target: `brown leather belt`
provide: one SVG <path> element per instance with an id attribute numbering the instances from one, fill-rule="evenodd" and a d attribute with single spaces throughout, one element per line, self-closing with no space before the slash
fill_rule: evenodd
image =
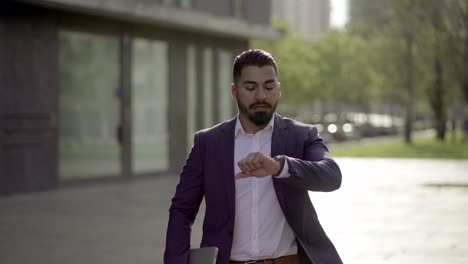
<path id="1" fill-rule="evenodd" d="M 233 264 L 299 264 L 299 259 L 298 255 L 287 255 L 289 256 L 285 256 L 273 259 L 256 260 L 248 261 L 231 261 L 228 263 Z"/>

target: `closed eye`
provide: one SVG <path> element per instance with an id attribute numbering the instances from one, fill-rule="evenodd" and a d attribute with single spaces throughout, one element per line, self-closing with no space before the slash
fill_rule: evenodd
<path id="1" fill-rule="evenodd" d="M 272 89 L 276 88 L 276 83 L 274 82 L 269 82 L 265 84 L 265 88 L 268 90 L 274 90 Z"/>

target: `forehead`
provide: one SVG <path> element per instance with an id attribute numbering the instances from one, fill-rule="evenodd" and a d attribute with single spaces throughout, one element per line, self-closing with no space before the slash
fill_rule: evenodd
<path id="1" fill-rule="evenodd" d="M 243 68 L 242 69 L 240 77 L 240 80 L 244 81 L 249 80 L 254 80 L 263 81 L 272 79 L 276 79 L 276 74 L 274 69 L 273 66 L 268 65 L 260 67 L 256 66 L 247 66 Z"/>

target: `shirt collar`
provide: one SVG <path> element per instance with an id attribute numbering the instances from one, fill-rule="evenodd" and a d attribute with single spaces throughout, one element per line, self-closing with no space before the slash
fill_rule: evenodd
<path id="1" fill-rule="evenodd" d="M 249 134 L 247 133 L 246 133 L 241 124 L 239 117 L 239 115 L 237 115 L 235 128 L 234 133 L 235 136 L 237 136 L 239 132 L 242 132 L 244 134 Z M 273 130 L 275 121 L 275 112 L 272 116 L 272 117 L 267 126 L 263 129 L 257 132 L 257 133 L 263 131 L 269 130 L 269 129 Z"/>

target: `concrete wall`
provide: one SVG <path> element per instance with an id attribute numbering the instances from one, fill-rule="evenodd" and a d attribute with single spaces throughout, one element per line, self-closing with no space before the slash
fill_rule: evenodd
<path id="1" fill-rule="evenodd" d="M 246 39 L 252 38 L 261 39 L 275 39 L 281 37 L 280 32 L 269 26 L 270 6 L 270 0 L 243 1 L 245 15 L 241 18 L 233 18 L 234 0 L 193 0 L 193 9 L 184 9 L 161 5 L 160 1 L 136 0 L 117 0 L 107 1 L 85 0 L 20 0 L 23 2 L 49 7 L 56 9 L 100 16 L 135 23 L 145 23 L 155 25 L 163 25 L 177 29 L 189 29 L 193 31 L 207 33 L 212 35 L 225 36 L 229 36 Z"/>
<path id="2" fill-rule="evenodd" d="M 233 0 L 192 0 L 192 7 L 198 11 L 205 12 L 222 16 L 232 16 L 233 12 L 233 3 L 232 5 Z"/>
<path id="3" fill-rule="evenodd" d="M 257 23 L 267 25 L 271 24 L 270 23 L 270 19 L 272 7 L 271 0 L 257 0 L 253 1 L 245 1 L 245 16 L 249 21 L 253 23 Z"/>

